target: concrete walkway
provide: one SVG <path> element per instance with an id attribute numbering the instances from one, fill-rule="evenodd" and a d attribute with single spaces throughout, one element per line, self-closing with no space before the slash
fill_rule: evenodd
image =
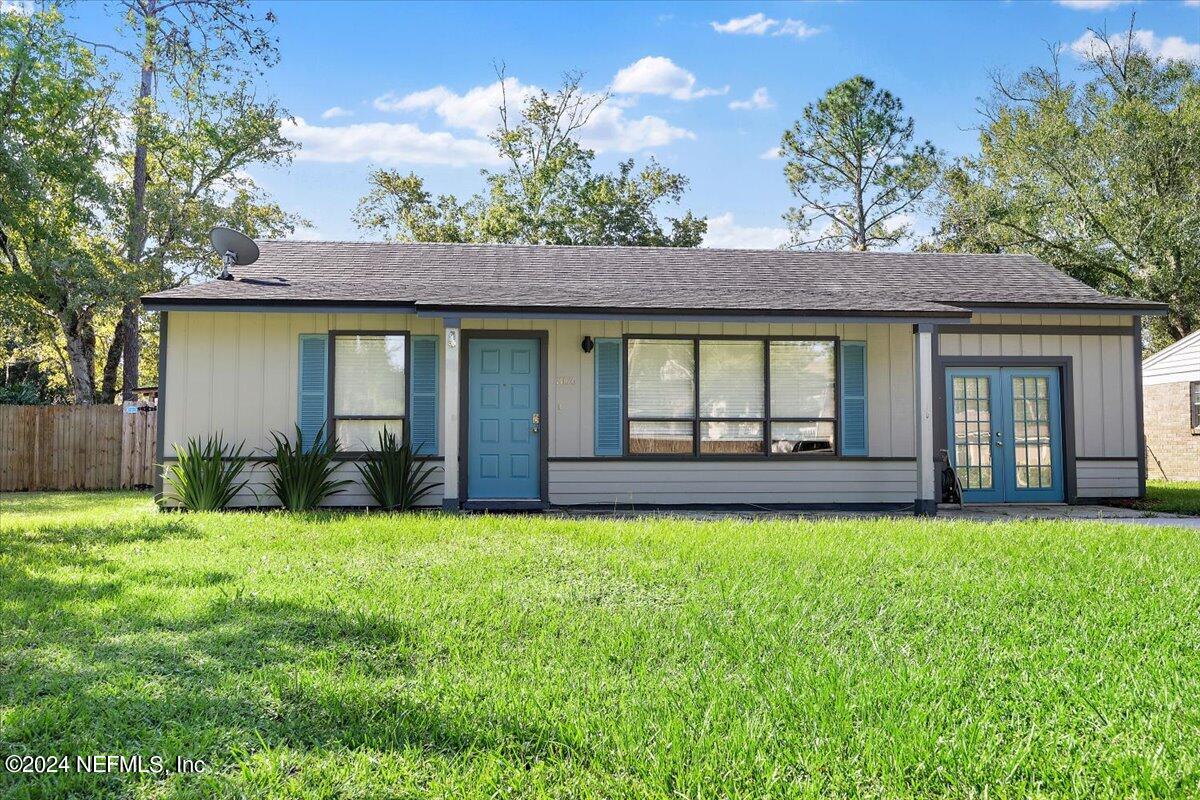
<path id="1" fill-rule="evenodd" d="M 1099 505 L 1027 504 L 1004 505 L 1000 504 L 979 504 L 963 506 L 941 505 L 938 512 L 939 518 L 971 520 L 983 522 L 1002 521 L 1018 521 L 1034 519 L 1096 521 L 1154 526 L 1171 526 L 1200 529 L 1200 517 L 1176 515 L 1125 508 Z"/>
<path id="2" fill-rule="evenodd" d="M 1100 505 L 1032 504 L 987 504 L 959 506 L 943 504 L 939 506 L 938 519 L 984 522 L 1039 520 L 1060 520 L 1130 524 L 1150 526 L 1173 526 L 1200 530 L 1200 517 L 1157 513 L 1133 509 Z M 820 510 L 784 510 L 758 509 L 702 510 L 689 509 L 648 511 L 617 507 L 610 509 L 575 510 L 556 509 L 547 513 L 565 516 L 598 516 L 624 518 L 659 516 L 717 521 L 725 519 L 836 519 L 889 517 L 911 519 L 911 510 L 886 513 L 862 511 Z"/>

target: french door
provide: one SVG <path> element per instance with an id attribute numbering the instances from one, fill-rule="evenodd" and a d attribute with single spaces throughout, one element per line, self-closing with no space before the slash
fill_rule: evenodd
<path id="1" fill-rule="evenodd" d="M 1027 367 L 991 368 L 947 368 L 946 385 L 949 456 L 961 483 L 965 502 L 1061 502 L 1065 497 L 1062 458 L 1061 388 L 1058 369 Z"/>

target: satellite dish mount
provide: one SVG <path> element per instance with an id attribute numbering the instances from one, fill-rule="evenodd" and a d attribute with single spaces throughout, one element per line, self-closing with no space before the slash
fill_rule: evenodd
<path id="1" fill-rule="evenodd" d="M 254 263 L 259 257 L 259 248 L 253 240 L 241 233 L 228 227 L 218 226 L 212 229 L 210 239 L 213 247 L 223 260 L 223 269 L 217 280 L 232 280 L 231 268 L 235 266 L 244 266 Z"/>

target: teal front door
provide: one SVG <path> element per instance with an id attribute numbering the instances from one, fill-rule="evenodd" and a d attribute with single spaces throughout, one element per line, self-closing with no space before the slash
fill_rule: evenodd
<path id="1" fill-rule="evenodd" d="M 964 367 L 947 369 L 946 376 L 947 417 L 950 460 L 961 482 L 965 502 L 1062 502 L 1065 496 L 1062 457 L 1061 389 L 1058 369 L 1029 367 L 988 368 Z"/>
<path id="2" fill-rule="evenodd" d="M 470 338 L 468 353 L 468 375 L 467 500 L 539 500 L 541 495 L 541 439 L 542 431 L 540 341 L 536 339 L 496 339 Z"/>

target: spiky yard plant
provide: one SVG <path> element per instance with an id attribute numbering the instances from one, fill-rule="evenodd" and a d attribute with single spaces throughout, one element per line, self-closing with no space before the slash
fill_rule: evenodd
<path id="1" fill-rule="evenodd" d="M 366 487 L 377 504 L 384 510 L 407 511 L 442 483 L 429 480 L 435 469 L 434 465 L 418 458 L 409 444 L 400 442 L 399 438 L 385 427 L 379 434 L 379 448 L 369 454 L 368 459 L 357 466 Z"/>
<path id="2" fill-rule="evenodd" d="M 249 481 L 236 482 L 247 465 L 248 457 L 243 454 L 244 442 L 234 446 L 223 441 L 223 435 L 206 437 L 202 442 L 195 437 L 190 437 L 181 450 L 178 444 L 174 445 L 176 460 L 166 472 L 165 481 L 182 507 L 190 511 L 216 511 L 225 508 Z"/>
<path id="3" fill-rule="evenodd" d="M 340 452 L 333 436 L 326 436 L 324 425 L 318 433 L 312 445 L 305 451 L 301 430 L 297 424 L 294 441 L 279 432 L 270 432 L 274 444 L 273 463 L 268 466 L 270 488 L 285 508 L 294 511 L 304 511 L 314 509 L 325 499 L 342 491 L 352 481 L 332 479 L 336 467 L 335 456 Z"/>

